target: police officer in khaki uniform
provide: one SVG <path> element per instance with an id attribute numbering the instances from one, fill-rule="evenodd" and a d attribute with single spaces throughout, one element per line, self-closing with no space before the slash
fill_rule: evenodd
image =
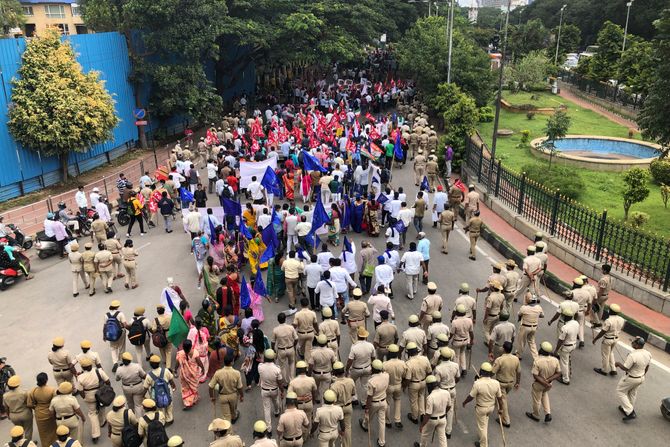
<path id="1" fill-rule="evenodd" d="M 125 284 L 125 288 L 130 288 L 134 289 L 138 286 L 137 282 L 136 271 L 137 263 L 136 259 L 139 254 L 137 250 L 133 246 L 133 241 L 128 238 L 125 242 L 124 246 L 121 250 L 121 255 L 124 268 L 126 272 Z"/>
<path id="2" fill-rule="evenodd" d="M 370 333 L 361 325 L 358 329 L 358 341 L 351 346 L 346 366 L 346 373 L 353 379 L 356 384 L 356 393 L 352 404 L 357 406 L 359 397 L 364 396 L 363 389 L 365 389 L 371 370 L 371 363 L 375 356 L 375 346 L 366 340 Z"/>
<path id="3" fill-rule="evenodd" d="M 139 363 L 132 362 L 133 358 L 129 352 L 124 352 L 121 356 L 121 364 L 116 371 L 115 380 L 121 382 L 123 392 L 130 408 L 131 404 L 136 415 L 139 419 L 142 415 L 142 402 L 145 394 L 145 390 L 143 385 L 146 374 Z"/>
<path id="4" fill-rule="evenodd" d="M 105 289 L 105 293 L 111 293 L 112 291 L 111 285 L 114 278 L 113 271 L 113 264 L 114 260 L 113 255 L 109 250 L 105 249 L 105 244 L 99 242 L 98 247 L 99 251 L 95 254 L 94 263 L 96 265 L 96 269 L 101 278 L 102 284 Z"/>
<path id="5" fill-rule="evenodd" d="M 344 417 L 342 407 L 335 405 L 336 397 L 335 392 L 329 389 L 325 391 L 323 396 L 325 404 L 317 409 L 314 416 L 314 423 L 311 429 L 311 433 L 319 431 L 318 439 L 319 441 L 319 447 L 333 447 L 338 437 L 343 435 L 344 431 Z"/>
<path id="6" fill-rule="evenodd" d="M 103 242 L 107 240 L 107 232 L 109 229 L 108 223 L 101 219 L 98 213 L 96 213 L 93 218 L 94 219 L 91 225 L 91 230 L 96 239 L 97 243 Z"/>
<path id="7" fill-rule="evenodd" d="M 536 359 L 538 354 L 535 339 L 538 323 L 540 318 L 544 318 L 544 314 L 542 309 L 538 302 L 537 296 L 527 293 L 528 304 L 522 305 L 518 313 L 518 321 L 520 322 L 518 334 L 518 340 L 515 354 L 521 359 L 527 345 L 529 346 L 532 357 Z"/>
<path id="8" fill-rule="evenodd" d="M 144 412 L 144 415 L 140 417 L 138 415 L 138 433 L 141 438 L 144 438 L 144 443 L 146 447 L 148 447 L 148 426 L 151 421 L 157 420 L 164 425 L 165 421 L 162 413 L 157 409 L 155 401 L 151 399 L 144 399 L 142 402 L 142 408 Z"/>
<path id="9" fill-rule="evenodd" d="M 429 282 L 427 285 L 427 296 L 423 298 L 421 305 L 419 319 L 423 329 L 425 332 L 432 322 L 432 316 L 433 312 L 441 310 L 443 303 L 443 298 L 437 293 L 437 286 L 435 282 Z"/>
<path id="10" fill-rule="evenodd" d="M 421 149 L 419 149 L 416 156 L 414 160 L 414 168 L 415 186 L 419 186 L 422 181 L 425 174 L 426 166 L 427 162 L 426 158 L 423 154 L 424 151 Z M 414 134 L 412 134 L 412 140 L 414 140 Z"/>
<path id="11" fill-rule="evenodd" d="M 637 396 L 637 390 L 643 384 L 651 362 L 652 356 L 650 352 L 644 349 L 645 339 L 641 337 L 637 337 L 632 342 L 632 346 L 634 350 L 630 352 L 623 363 L 616 362 L 615 366 L 621 369 L 625 372 L 625 376 L 618 382 L 616 390 L 617 397 L 620 403 L 619 410 L 626 415 L 622 418 L 624 422 L 636 418 L 636 414 L 634 408 Z"/>
<path id="12" fill-rule="evenodd" d="M 459 382 L 461 375 L 459 365 L 452 360 L 454 356 L 454 351 L 448 347 L 444 347 L 440 349 L 439 356 L 440 361 L 433 371 L 437 379 L 439 387 L 450 394 L 452 404 L 447 411 L 446 424 L 445 430 L 447 439 L 450 439 L 453 427 L 454 411 L 454 404 L 456 401 L 456 392 L 455 385 Z"/>
<path id="13" fill-rule="evenodd" d="M 437 344 L 437 348 L 433 354 L 429 359 L 432 367 L 435 368 L 439 364 L 440 360 L 440 352 L 443 347 L 447 347 L 449 343 L 449 334 L 441 333 L 436 336 Z"/>
<path id="14" fill-rule="evenodd" d="M 573 280 L 572 290 L 565 293 L 567 294 L 572 294 L 574 301 L 578 303 L 579 307 L 579 310 L 576 315 L 576 319 L 579 324 L 579 346 L 580 348 L 584 346 L 584 332 L 585 322 L 587 318 L 591 313 L 592 305 L 591 296 L 588 291 L 583 288 L 584 282 L 581 278 L 578 277 Z"/>
<path id="15" fill-rule="evenodd" d="M 508 259 L 505 264 L 506 271 L 504 273 L 506 277 L 506 281 L 503 293 L 505 297 L 505 308 L 509 314 L 513 314 L 513 301 L 516 301 L 517 286 L 520 278 L 520 274 L 515 270 L 516 266 L 516 262 L 512 259 Z"/>
<path id="16" fill-rule="evenodd" d="M 622 311 L 618 304 L 612 304 L 609 308 L 609 316 L 602 325 L 601 331 L 593 338 L 593 345 L 600 339 L 603 338 L 601 346 L 601 352 L 602 368 L 594 368 L 594 371 L 602 375 L 617 375 L 613 349 L 619 339 L 619 335 L 623 328 L 626 321 L 618 314 Z"/>
<path id="17" fill-rule="evenodd" d="M 359 327 L 363 327 L 366 328 L 367 319 L 370 315 L 370 314 L 367 304 L 360 300 L 363 294 L 361 288 L 355 288 L 352 293 L 353 299 L 346 305 L 342 311 L 346 318 L 352 343 L 356 343 L 357 337 L 357 332 Z"/>
<path id="18" fill-rule="evenodd" d="M 488 426 L 489 418 L 495 408 L 496 401 L 500 412 L 502 395 L 501 388 L 499 382 L 493 378 L 492 365 L 488 362 L 483 362 L 479 371 L 479 378 L 476 379 L 469 394 L 463 403 L 463 407 L 473 400 L 475 400 L 476 408 L 475 407 L 476 420 L 479 437 L 479 442 L 474 443 L 478 447 L 488 447 Z"/>
<path id="19" fill-rule="evenodd" d="M 88 340 L 83 340 L 80 345 L 82 352 L 76 355 L 76 359 L 79 364 L 85 358 L 90 359 L 94 367 L 102 368 L 100 356 L 97 352 L 91 350 L 93 344 Z"/>
<path id="20" fill-rule="evenodd" d="M 126 339 L 125 329 L 127 325 L 127 321 L 125 315 L 119 309 L 121 305 L 121 302 L 117 300 L 113 300 L 110 304 L 108 312 L 105 315 L 103 325 L 106 323 L 109 318 L 113 317 L 117 319 L 121 328 L 119 340 L 104 340 L 109 342 L 111 357 L 114 365 L 112 371 L 115 373 L 119 365 L 120 354 L 125 351 Z"/>
<path id="21" fill-rule="evenodd" d="M 84 423 L 86 419 L 80 408 L 80 406 L 76 398 L 72 395 L 73 387 L 70 382 L 62 382 L 58 387 L 57 393 L 50 402 L 49 409 L 56 419 L 56 423 L 67 427 L 73 439 L 80 439 L 81 432 L 79 419 Z"/>
<path id="22" fill-rule="evenodd" d="M 446 417 L 453 404 L 450 393 L 446 390 L 440 388 L 437 378 L 433 375 L 429 375 L 426 379 L 426 382 L 428 395 L 426 399 L 426 412 L 423 416 L 420 428 L 420 442 L 414 442 L 414 447 L 426 447 L 431 441 L 431 437 L 437 434 L 439 447 L 447 447 L 446 428 Z"/>
<path id="23" fill-rule="evenodd" d="M 538 274 L 541 270 L 542 265 L 540 259 L 535 256 L 535 245 L 527 246 L 527 256 L 523 259 L 523 263 L 522 267 L 523 273 L 522 277 L 517 289 L 515 301 L 519 298 L 518 297 L 526 293 L 529 288 L 534 295 L 539 295 L 538 285 L 537 282 Z"/>
<path id="24" fill-rule="evenodd" d="M 459 214 L 458 213 L 460 206 L 464 199 L 464 195 L 463 191 L 454 184 L 449 190 L 448 195 L 449 204 L 452 210 L 455 214 Z"/>
<path id="25" fill-rule="evenodd" d="M 430 157 L 426 164 L 425 169 L 426 174 L 428 179 L 430 191 L 431 193 L 435 191 L 435 187 L 437 183 L 439 169 L 436 157 Z"/>
<path id="26" fill-rule="evenodd" d="M 121 244 L 117 238 L 106 239 L 104 243 L 107 250 L 110 251 L 113 257 L 114 271 L 113 277 L 120 278 L 124 276 L 124 275 L 121 271 L 122 258 L 120 252 L 122 248 Z"/>
<path id="27" fill-rule="evenodd" d="M 520 383 L 520 362 L 519 358 L 511 353 L 513 348 L 513 343 L 507 340 L 503 345 L 504 353 L 495 360 L 492 371 L 500 384 L 502 393 L 501 400 L 501 420 L 503 425 L 508 428 L 510 427 L 510 421 L 508 407 L 508 401 L 507 396 L 513 389 L 518 390 Z"/>
<path id="28" fill-rule="evenodd" d="M 145 308 L 140 306 L 135 308 L 133 318 L 128 324 L 129 329 L 135 321 L 139 321 L 144 330 L 144 343 L 137 345 L 132 343 L 132 340 L 128 339 L 134 347 L 136 356 L 138 363 L 142 363 L 142 358 L 149 360 L 151 353 L 151 337 L 149 337 L 150 325 L 149 321 L 144 316 L 146 311 Z M 143 350 L 146 355 L 145 357 L 143 354 Z M 129 338 L 130 336 L 130 330 L 129 332 Z"/>
<path id="29" fill-rule="evenodd" d="M 418 425 L 420 416 L 425 413 L 425 378 L 432 373 L 432 368 L 428 359 L 424 356 L 419 354 L 418 345 L 414 342 L 409 342 L 406 347 L 408 356 L 406 363 L 406 369 L 404 385 L 408 389 L 408 393 L 411 412 L 407 416 L 409 420 Z"/>
<path id="30" fill-rule="evenodd" d="M 294 392 L 297 396 L 297 408 L 304 411 L 310 421 L 309 426 L 303 430 L 303 442 L 306 442 L 311 432 L 311 424 L 313 413 L 314 402 L 317 397 L 317 387 L 314 378 L 306 376 L 308 366 L 306 362 L 302 361 L 296 362 L 296 377 L 290 381 L 288 388 L 288 393 Z"/>
<path id="31" fill-rule="evenodd" d="M 437 135 L 434 129 L 434 125 L 431 125 L 431 128 L 429 133 L 428 148 L 431 152 L 433 152 L 437 150 L 438 140 Z"/>
<path id="32" fill-rule="evenodd" d="M 388 351 L 388 347 L 392 344 L 398 344 L 398 331 L 396 326 L 388 321 L 389 319 L 389 311 L 385 309 L 379 312 L 381 322 L 375 327 L 375 335 L 373 340 L 373 344 L 376 350 L 376 357 L 382 361 L 386 358 Z"/>
<path id="33" fill-rule="evenodd" d="M 298 339 L 298 353 L 307 361 L 309 361 L 315 332 L 318 331 L 318 327 L 317 318 L 315 312 L 309 309 L 309 300 L 306 298 L 302 298 L 300 302 L 301 304 L 301 310 L 294 315 L 293 325 L 297 331 Z"/>
<path id="34" fill-rule="evenodd" d="M 453 305 L 454 309 L 451 319 L 453 321 L 456 317 L 456 313 L 455 309 L 461 304 L 464 306 L 465 316 L 468 318 L 472 319 L 473 325 L 476 320 L 476 310 L 477 304 L 475 299 L 469 295 L 469 283 L 461 283 L 459 287 L 459 296 L 455 300 Z"/>
<path id="35" fill-rule="evenodd" d="M 271 338 L 271 344 L 272 348 L 277 354 L 277 362 L 280 367 L 282 375 L 285 381 L 289 382 L 294 377 L 295 361 L 295 348 L 299 339 L 296 329 L 292 326 L 286 323 L 286 315 L 280 312 L 277 317 L 279 324 L 273 328 Z"/>
<path id="36" fill-rule="evenodd" d="M 147 395 L 152 396 L 154 385 L 159 378 L 168 383 L 170 387 L 172 397 L 176 391 L 176 386 L 173 373 L 166 367 L 161 367 L 161 358 L 157 355 L 152 355 L 149 360 L 149 362 L 151 369 L 144 378 L 143 387 Z M 167 407 L 163 408 L 159 408 L 159 410 L 163 415 L 165 420 L 166 426 L 172 424 L 174 419 L 173 414 L 173 399 Z"/>
<path id="37" fill-rule="evenodd" d="M 164 333 L 166 337 L 170 327 L 171 318 L 171 314 L 165 314 L 165 306 L 162 304 L 156 305 L 157 315 L 151 323 L 150 332 L 153 334 L 160 330 Z M 166 368 L 171 369 L 172 363 L 172 357 L 173 345 L 168 341 L 165 346 L 159 348 L 160 356 L 164 363 Z"/>
<path id="38" fill-rule="evenodd" d="M 261 389 L 261 396 L 263 407 L 265 422 L 271 431 L 272 423 L 271 415 L 274 413 L 275 418 L 279 417 L 281 410 L 280 396 L 283 395 L 284 384 L 284 380 L 281 373 L 281 369 L 274 362 L 276 355 L 275 351 L 271 349 L 264 350 L 264 361 L 258 365 L 259 382 Z"/>
<path id="39" fill-rule="evenodd" d="M 550 422 L 552 419 L 548 393 L 552 386 L 552 382 L 561 376 L 561 370 L 559 360 L 552 355 L 553 347 L 550 343 L 545 341 L 540 346 L 539 356 L 535 359 L 531 370 L 534 380 L 531 391 L 532 403 L 533 412 L 525 412 L 525 415 L 536 422 L 540 420 L 540 406 L 543 407 L 545 414 L 545 422 Z"/>
<path id="40" fill-rule="evenodd" d="M 399 343 L 401 355 L 408 344 L 411 342 L 415 343 L 420 353 L 426 352 L 427 344 L 427 337 L 425 331 L 420 327 L 418 316 L 413 314 L 409 316 L 408 320 L 409 328 L 402 333 Z"/>
<path id="41" fill-rule="evenodd" d="M 483 222 L 479 216 L 480 212 L 478 209 L 472 212 L 470 219 L 466 222 L 466 226 L 463 230 L 469 233 L 470 249 L 469 260 L 476 260 L 476 247 L 477 241 L 480 235 L 483 226 Z"/>
<path id="42" fill-rule="evenodd" d="M 286 394 L 286 409 L 279 418 L 277 425 L 277 435 L 280 447 L 301 447 L 304 442 L 302 436 L 303 432 L 309 428 L 309 420 L 305 412 L 297 409 L 298 399 L 298 395 L 293 392 Z"/>
<path id="43" fill-rule="evenodd" d="M 25 447 L 36 447 L 36 445 L 31 439 L 26 437 L 25 432 L 23 427 L 19 425 L 14 425 L 11 429 L 9 433 L 11 438 L 10 442 L 4 444 L 4 447 L 18 447 L 16 446 Z"/>
<path id="44" fill-rule="evenodd" d="M 597 297 L 596 302 L 598 305 L 598 312 L 595 312 L 593 317 L 594 327 L 597 327 L 601 325 L 603 314 L 610 290 L 611 290 L 611 278 L 610 273 L 611 269 L 611 265 L 607 264 L 603 264 L 601 268 L 604 275 L 598 280 Z"/>
<path id="45" fill-rule="evenodd" d="M 16 375 L 9 377 L 7 384 L 7 389 L 2 396 L 3 412 L 7 413 L 10 421 L 16 426 L 18 426 L 23 430 L 21 436 L 25 435 L 25 437 L 28 441 L 32 441 L 33 427 L 33 411 L 28 407 L 27 400 L 27 391 L 18 389 L 21 384 L 21 378 Z"/>
<path id="46" fill-rule="evenodd" d="M 367 432 L 371 427 L 372 420 L 376 416 L 378 423 L 378 435 L 377 446 L 385 446 L 386 411 L 387 413 L 387 396 L 390 379 L 388 373 L 384 371 L 384 367 L 381 360 L 377 359 L 372 362 L 372 372 L 366 386 L 367 392 L 365 411 L 365 418 L 359 419 L 359 424 L 363 430 Z"/>
<path id="47" fill-rule="evenodd" d="M 471 184 L 467 186 L 469 191 L 465 197 L 464 201 L 465 213 L 465 227 L 469 226 L 470 220 L 474 214 L 475 211 L 479 211 L 479 202 L 480 196 L 475 190 L 475 184 Z"/>
<path id="48" fill-rule="evenodd" d="M 86 279 L 85 283 L 89 285 L 89 296 L 93 296 L 95 293 L 95 286 L 96 280 L 98 276 L 94 262 L 95 254 L 92 250 L 93 245 L 90 241 L 84 244 L 85 251 L 81 254 L 83 271 L 84 271 Z"/>
<path id="49" fill-rule="evenodd" d="M 57 426 L 56 432 L 57 438 L 56 442 L 51 447 L 82 447 L 81 443 L 76 439 L 76 436 L 68 426 L 62 424 Z M 72 437 L 70 436 L 72 433 Z"/>
<path id="50" fill-rule="evenodd" d="M 448 241 L 450 232 L 454 230 L 454 225 L 457 219 L 456 215 L 452 209 L 451 205 L 445 202 L 443 211 L 439 215 L 438 219 L 439 227 L 441 233 L 442 239 L 442 245 L 441 252 L 448 255 Z"/>
<path id="51" fill-rule="evenodd" d="M 492 329 L 488 345 L 489 361 L 493 361 L 504 353 L 504 349 L 503 346 L 505 342 L 509 342 L 513 345 L 516 334 L 516 326 L 511 322 L 509 322 L 509 314 L 505 311 L 501 311 L 498 322 Z"/>
<path id="52" fill-rule="evenodd" d="M 489 287 L 491 291 L 490 291 L 485 300 L 485 312 L 483 322 L 484 343 L 488 346 L 492 329 L 494 325 L 498 322 L 499 317 L 504 301 L 504 295 L 501 293 L 503 288 L 499 281 L 494 280 Z"/>
<path id="53" fill-rule="evenodd" d="M 563 312 L 563 318 L 565 322 L 560 331 L 555 352 L 553 353 L 559 356 L 560 367 L 562 372 L 562 377 L 557 380 L 565 385 L 569 385 L 571 374 L 571 353 L 576 349 L 578 340 L 579 328 L 579 323 L 573 319 L 574 315 L 570 309 Z"/>
<path id="54" fill-rule="evenodd" d="M 342 436 L 342 447 L 351 447 L 351 420 L 353 411 L 352 400 L 355 390 L 355 382 L 349 377 L 345 377 L 345 367 L 343 363 L 338 361 L 333 364 L 333 372 L 334 378 L 330 388 L 336 393 L 336 404 L 342 408 L 344 416 L 344 432 Z"/>
<path id="55" fill-rule="evenodd" d="M 400 350 L 398 344 L 392 344 L 388 346 L 388 360 L 383 365 L 384 372 L 388 374 L 389 380 L 386 397 L 386 419 L 388 427 L 393 422 L 398 429 L 402 429 L 403 425 L 401 421 L 401 407 L 403 387 L 403 381 L 407 371 L 406 363 L 400 357 Z M 391 416 L 391 403 L 393 403 L 393 416 Z"/>
<path id="56" fill-rule="evenodd" d="M 208 425 L 208 430 L 214 433 L 215 439 L 216 440 L 209 444 L 209 447 L 244 447 L 245 445 L 241 437 L 230 432 L 231 426 L 231 422 L 220 418 L 216 418 Z"/>
<path id="57" fill-rule="evenodd" d="M 473 319 L 466 317 L 466 307 L 462 304 L 457 304 L 455 311 L 456 317 L 452 322 L 450 341 L 455 352 L 456 360 L 461 369 L 461 376 L 465 377 L 469 368 L 469 364 L 466 360 L 466 350 L 471 350 L 474 340 Z"/>
<path id="58" fill-rule="evenodd" d="M 84 357 L 80 362 L 83 371 L 78 377 L 78 391 L 82 394 L 88 410 L 88 417 L 91 427 L 91 434 L 94 444 L 100 439 L 100 429 L 101 425 L 99 415 L 96 397 L 96 393 L 102 383 L 110 384 L 109 376 L 101 369 L 97 368 L 93 371 L 93 363 L 88 357 Z"/>
<path id="59" fill-rule="evenodd" d="M 70 244 L 71 251 L 68 255 L 68 259 L 71 267 L 72 277 L 73 293 L 73 297 L 77 297 L 79 295 L 78 288 L 78 281 L 80 277 L 87 290 L 90 287 L 83 266 L 83 259 L 82 255 L 79 251 L 79 247 L 78 243 L 74 242 Z"/>
<path id="60" fill-rule="evenodd" d="M 448 342 L 448 338 L 450 333 L 449 327 L 444 323 L 442 321 L 442 313 L 436 310 L 432 312 L 432 322 L 427 330 L 428 349 L 427 351 L 429 360 L 436 356 L 438 348 L 438 336 L 442 335 L 444 340 Z"/>
<path id="61" fill-rule="evenodd" d="M 233 368 L 233 356 L 229 355 L 224 358 L 224 367 L 216 371 L 209 383 L 209 395 L 212 402 L 216 400 L 214 393 L 218 384 L 218 404 L 223 419 L 229 420 L 234 424 L 240 415 L 237 409 L 238 402 L 243 402 L 244 399 L 243 386 L 240 372 Z"/>
<path id="62" fill-rule="evenodd" d="M 323 320 L 319 325 L 319 333 L 324 334 L 327 338 L 327 346 L 334 352 L 336 359 L 339 359 L 339 346 L 341 334 L 339 324 L 333 317 L 333 313 L 331 307 L 323 307 L 321 311 Z"/>
<path id="63" fill-rule="evenodd" d="M 125 416 L 127 416 L 128 422 L 131 426 L 137 426 L 138 422 L 134 412 L 126 407 L 126 399 L 123 395 L 119 395 L 113 400 L 111 410 L 107 413 L 106 418 L 108 425 L 108 436 L 110 437 L 113 447 L 123 447 L 122 436 L 122 431 L 125 424 Z"/>
<path id="64" fill-rule="evenodd" d="M 328 340 L 325 334 L 319 334 L 315 339 L 317 347 L 313 349 L 308 363 L 309 367 L 309 375 L 315 378 L 317 386 L 317 397 L 322 394 L 322 388 L 328 389 L 332 378 L 332 365 L 337 359 L 331 349 L 327 347 Z M 321 402 L 317 400 L 317 405 Z"/>
<path id="65" fill-rule="evenodd" d="M 48 362 L 52 365 L 54 378 L 59 385 L 64 382 L 68 382 L 73 383 L 75 377 L 77 373 L 74 367 L 75 359 L 64 347 L 64 337 L 57 337 L 53 339 L 51 351 L 48 355 Z"/>

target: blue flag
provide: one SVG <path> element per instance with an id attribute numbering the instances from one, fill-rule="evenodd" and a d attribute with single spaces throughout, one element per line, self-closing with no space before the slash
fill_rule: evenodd
<path id="1" fill-rule="evenodd" d="M 382 205 L 389 201 L 389 199 L 384 192 L 382 195 L 381 193 L 377 199 L 377 202 Z"/>
<path id="2" fill-rule="evenodd" d="M 187 205 L 192 202 L 194 202 L 194 198 L 192 193 L 186 188 L 182 187 L 179 191 L 180 195 L 180 200 L 181 198 L 182 203 Z"/>
<path id="3" fill-rule="evenodd" d="M 222 204 L 224 211 L 224 215 L 241 216 L 242 214 L 242 208 L 240 202 L 236 202 L 230 199 L 222 198 Z"/>
<path id="4" fill-rule="evenodd" d="M 353 254 L 353 249 L 350 242 L 346 236 L 345 235 L 343 242 L 343 247 L 342 256 L 344 261 L 346 261 L 346 253 L 348 252 Z"/>
<path id="5" fill-rule="evenodd" d="M 257 272 L 253 288 L 253 291 L 257 294 L 262 297 L 264 297 L 268 295 L 263 279 L 260 267 L 257 271 Z"/>
<path id="6" fill-rule="evenodd" d="M 424 190 L 428 191 L 430 188 L 428 180 L 426 176 L 425 175 L 420 185 L 420 190 Z"/>
<path id="7" fill-rule="evenodd" d="M 268 166 L 263 177 L 261 181 L 261 185 L 264 186 L 269 193 L 279 196 L 281 194 L 281 190 L 278 179 L 274 170 L 269 166 Z"/>
<path id="8" fill-rule="evenodd" d="M 275 256 L 275 252 L 279 246 L 279 242 L 276 234 L 272 225 L 269 225 L 261 231 L 262 240 L 266 246 L 266 248 L 261 256 L 259 263 L 263 264 L 268 261 Z"/>
<path id="9" fill-rule="evenodd" d="M 218 242 L 218 241 L 216 237 L 216 229 L 211 216 L 208 215 L 207 219 L 208 219 L 209 228 L 210 232 L 210 240 L 215 246 Z"/>
<path id="10" fill-rule="evenodd" d="M 393 225 L 397 232 L 404 233 L 407 229 L 407 228 L 404 224 L 404 222 L 400 219 L 398 219 L 396 223 Z"/>
<path id="11" fill-rule="evenodd" d="M 313 234 L 330 220 L 328 215 L 321 200 L 321 196 L 319 194 L 312 217 L 312 226 L 309 234 Z"/>
<path id="12" fill-rule="evenodd" d="M 281 225 L 281 220 L 277 213 L 276 214 L 276 210 L 273 210 L 271 218 L 271 221 L 272 225 Z"/>
<path id="13" fill-rule="evenodd" d="M 315 247 L 313 248 L 318 248 L 321 242 L 320 238 L 314 236 L 310 231 L 305 237 L 305 242 L 310 246 Z"/>
<path id="14" fill-rule="evenodd" d="M 303 156 L 303 162 L 305 170 L 312 171 L 317 170 L 323 173 L 327 173 L 327 169 L 325 169 L 315 157 L 305 150 L 303 148 L 302 152 Z"/>
<path id="15" fill-rule="evenodd" d="M 246 309 L 250 307 L 251 303 L 251 299 L 248 287 L 245 277 L 246 276 L 242 276 L 242 279 L 240 291 L 240 305 L 242 309 Z M 260 271 L 260 267 L 258 270 Z"/>
<path id="16" fill-rule="evenodd" d="M 401 138 L 400 131 L 397 131 L 396 136 L 396 138 L 394 146 L 394 155 L 396 159 L 397 160 L 402 160 L 403 158 L 403 151 L 401 145 Z"/>
<path id="17" fill-rule="evenodd" d="M 245 223 L 241 223 L 240 227 L 241 233 L 247 240 L 251 240 L 253 237 L 250 232 L 248 228 Z"/>

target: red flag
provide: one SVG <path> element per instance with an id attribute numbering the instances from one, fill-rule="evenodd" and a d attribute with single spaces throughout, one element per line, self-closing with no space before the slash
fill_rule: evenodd
<path id="1" fill-rule="evenodd" d="M 456 179 L 454 183 L 454 186 L 461 190 L 465 195 L 468 191 L 468 189 L 467 187 L 460 179 Z"/>

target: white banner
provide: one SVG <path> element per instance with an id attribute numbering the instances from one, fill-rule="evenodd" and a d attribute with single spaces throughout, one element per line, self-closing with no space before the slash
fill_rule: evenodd
<path id="1" fill-rule="evenodd" d="M 251 181 L 251 176 L 256 176 L 259 183 L 262 179 L 268 166 L 270 166 L 274 171 L 277 167 L 277 157 L 273 157 L 261 162 L 244 162 L 240 163 L 240 188 L 245 189 Z"/>

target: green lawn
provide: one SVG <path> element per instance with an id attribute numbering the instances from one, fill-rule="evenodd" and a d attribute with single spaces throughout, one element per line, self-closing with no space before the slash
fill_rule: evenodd
<path id="1" fill-rule="evenodd" d="M 544 136 L 544 127 L 548 116 L 536 115 L 533 120 L 528 120 L 524 113 L 511 113 L 501 109 L 500 128 L 514 130 L 514 135 L 510 137 L 498 138 L 496 157 L 502 160 L 503 165 L 519 172 L 523 165 L 530 163 L 546 163 L 532 156 L 528 147 L 516 148 L 520 142 L 522 130 L 530 130 L 530 140 Z M 623 219 L 623 208 L 621 194 L 623 187 L 620 173 L 602 172 L 583 169 L 578 169 L 587 186 L 579 200 L 596 211 L 608 210 L 608 216 Z M 562 99 L 568 107 L 568 113 L 573 120 L 568 134 L 591 134 L 628 138 L 628 129 L 613 122 L 592 111 L 580 108 L 572 102 Z M 664 208 L 659 187 L 655 184 L 650 184 L 650 196 L 642 203 L 633 205 L 631 211 L 641 211 L 650 215 L 650 219 L 644 227 L 648 231 L 670 238 L 670 210 Z M 493 123 L 480 123 L 479 131 L 486 144 L 490 147 Z"/>
<path id="2" fill-rule="evenodd" d="M 520 92 L 516 93 L 504 92 L 503 99 L 514 105 L 531 104 L 539 108 L 546 107 L 557 107 L 568 102 L 559 96 L 548 93 L 540 92 Z M 537 99 L 531 99 L 531 97 L 535 98 Z"/>

